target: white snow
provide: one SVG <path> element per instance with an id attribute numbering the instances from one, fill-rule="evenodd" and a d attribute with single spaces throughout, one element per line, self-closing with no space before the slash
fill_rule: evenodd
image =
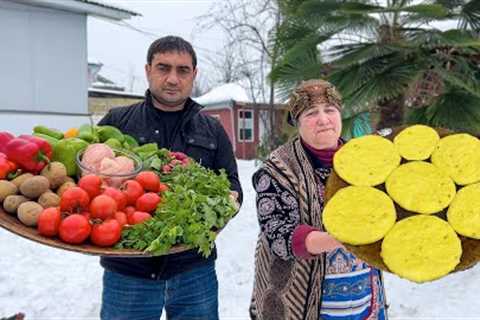
<path id="1" fill-rule="evenodd" d="M 22 311 L 26 314 L 26 320 L 42 319 L 49 320 L 74 320 L 99 319 L 102 269 L 98 263 L 98 258 L 52 248 L 24 239 L 2 229 L 0 235 L 0 318 Z M 220 287 L 220 319 L 225 320 L 248 320 L 248 308 L 252 287 L 254 267 L 254 251 L 258 229 L 255 210 L 255 193 L 251 185 L 251 176 L 255 170 L 254 161 L 239 161 L 239 169 L 245 194 L 244 204 L 240 212 L 221 233 L 217 241 L 218 251 L 217 270 Z M 480 319 L 480 267 L 477 266 L 469 270 L 453 274 L 434 282 L 418 285 L 389 274 L 385 275 L 387 298 L 390 304 L 390 319 L 442 319 L 446 320 L 461 319 Z"/>
<path id="2" fill-rule="evenodd" d="M 246 91 L 243 87 L 238 84 L 234 83 L 227 83 L 212 89 L 212 90 L 203 95 L 199 97 L 193 98 L 196 102 L 200 104 L 205 106 L 222 103 L 229 102 L 233 100 L 240 102 L 249 102 L 250 100 Z"/>

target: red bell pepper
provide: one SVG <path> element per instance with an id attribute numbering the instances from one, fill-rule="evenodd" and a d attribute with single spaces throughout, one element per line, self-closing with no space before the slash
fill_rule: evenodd
<path id="1" fill-rule="evenodd" d="M 7 159 L 6 155 L 4 153 L 0 153 L 0 179 L 6 179 L 10 173 L 14 172 L 17 168 L 16 164 L 15 164 Z"/>
<path id="2" fill-rule="evenodd" d="M 48 141 L 42 138 L 36 136 L 30 135 L 19 135 L 18 138 L 27 140 L 36 144 L 44 155 L 49 159 L 53 158 L 52 157 L 52 147 Z"/>
<path id="3" fill-rule="evenodd" d="M 40 146 L 36 144 L 33 140 L 29 140 L 20 138 L 14 138 L 8 142 L 5 149 L 5 153 L 8 159 L 17 164 L 21 168 L 29 172 L 37 174 L 42 170 L 49 161 L 51 154 L 51 146 L 47 143 L 48 147 L 41 143 L 43 148 L 45 148 L 46 152 L 43 151 Z"/>
<path id="4" fill-rule="evenodd" d="M 14 138 L 14 136 L 8 132 L 0 132 L 0 153 L 3 153 L 6 145 L 10 140 Z"/>

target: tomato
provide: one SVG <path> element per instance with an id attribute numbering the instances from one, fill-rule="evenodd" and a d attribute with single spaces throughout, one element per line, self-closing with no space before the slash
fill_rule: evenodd
<path id="1" fill-rule="evenodd" d="M 121 226 L 119 222 L 115 219 L 109 219 L 99 224 L 95 224 L 92 229 L 90 239 L 92 243 L 98 246 L 104 247 L 108 247 L 113 245 L 119 241 L 121 237 Z"/>
<path id="2" fill-rule="evenodd" d="M 109 218 L 112 218 L 117 210 L 117 204 L 115 200 L 111 197 L 106 195 L 100 195 L 95 197 L 90 204 L 90 215 L 92 219 L 100 219 L 105 220 Z"/>
<path id="3" fill-rule="evenodd" d="M 169 189 L 168 185 L 164 184 L 165 183 L 160 183 L 159 188 L 159 192 L 162 193 L 168 190 Z"/>
<path id="4" fill-rule="evenodd" d="M 90 198 L 87 192 L 79 187 L 69 187 L 62 195 L 60 201 L 60 209 L 63 213 L 65 211 L 75 213 L 82 211 L 87 208 L 90 202 Z"/>
<path id="5" fill-rule="evenodd" d="M 59 228 L 59 235 L 61 240 L 67 243 L 74 244 L 80 244 L 84 242 L 89 236 L 91 231 L 91 226 L 87 218 L 80 214 L 72 214 L 61 221 Z"/>
<path id="6" fill-rule="evenodd" d="M 153 217 L 149 214 L 150 213 L 139 211 L 135 211 L 135 212 L 129 215 L 128 218 L 128 224 L 132 225 L 137 224 L 143 223 L 145 221 Z"/>
<path id="7" fill-rule="evenodd" d="M 61 213 L 59 207 L 52 207 L 43 210 L 40 214 L 38 218 L 37 225 L 37 229 L 40 234 L 47 237 L 52 237 L 58 234 L 59 227 L 61 222 Z"/>
<path id="8" fill-rule="evenodd" d="M 127 180 L 122 186 L 121 188 L 122 192 L 126 195 L 127 199 L 127 205 L 135 205 L 136 200 L 142 195 L 144 194 L 144 190 L 141 184 L 135 180 Z"/>
<path id="9" fill-rule="evenodd" d="M 82 177 L 78 182 L 78 186 L 87 192 L 90 198 L 92 199 L 100 194 L 101 194 L 102 179 L 98 176 L 93 174 L 89 174 Z"/>
<path id="10" fill-rule="evenodd" d="M 127 198 L 125 194 L 123 192 L 116 188 L 111 187 L 107 187 L 102 194 L 109 196 L 115 200 L 117 204 L 117 210 L 124 210 L 127 204 Z"/>
<path id="11" fill-rule="evenodd" d="M 136 211 L 136 208 L 133 206 L 127 206 L 124 211 L 127 215 L 132 214 Z"/>
<path id="12" fill-rule="evenodd" d="M 161 197 L 156 193 L 152 192 L 149 192 L 144 194 L 137 199 L 135 207 L 139 211 L 149 212 L 153 212 L 157 207 L 161 200 Z"/>
<path id="13" fill-rule="evenodd" d="M 117 211 L 116 213 L 115 211 L 114 217 L 119 223 L 121 227 L 122 227 L 127 224 L 127 214 L 125 212 L 121 211 Z"/>
<path id="14" fill-rule="evenodd" d="M 145 191 L 158 192 L 159 185 L 160 183 L 160 179 L 157 174 L 151 171 L 144 171 L 140 173 L 136 176 L 135 180 L 141 184 Z"/>

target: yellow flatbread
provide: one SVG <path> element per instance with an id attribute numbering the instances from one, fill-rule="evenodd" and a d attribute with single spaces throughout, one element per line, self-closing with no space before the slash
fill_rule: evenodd
<path id="1" fill-rule="evenodd" d="M 471 135 L 463 133 L 464 134 L 456 134 L 444 137 L 439 142 L 432 155 L 431 159 L 432 163 L 447 174 L 459 185 L 466 185 L 478 182 L 480 181 L 480 140 Z"/>
<path id="2" fill-rule="evenodd" d="M 446 275 L 454 269 L 460 261 L 462 253 L 462 246 L 459 238 L 451 226 L 445 221 L 435 216 L 415 215 L 400 221 L 388 232 L 383 240 L 381 248 L 381 255 L 384 262 L 390 270 L 401 277 L 420 283 L 437 279 Z"/>
<path id="3" fill-rule="evenodd" d="M 358 138 L 352 139 L 336 152 L 333 163 L 336 173 L 345 181 L 352 185 L 359 186 L 375 186 L 384 183 L 389 174 L 400 164 L 401 158 L 392 142 L 385 138 L 374 135 L 369 135 Z"/>
<path id="4" fill-rule="evenodd" d="M 395 169 L 387 179 L 385 184 L 388 195 L 403 208 L 410 211 L 425 214 L 432 214 L 441 211 L 449 205 L 455 196 L 456 188 L 453 180 L 435 166 L 429 163 L 421 161 L 413 161 L 402 165 Z"/>
<path id="5" fill-rule="evenodd" d="M 370 244 L 382 239 L 394 224 L 396 220 L 396 211 L 392 200 L 383 192 L 372 187 L 354 186 L 349 186 L 338 191 L 328 202 L 325 207 L 322 216 L 323 222 L 326 229 L 333 237 L 342 242 L 354 245 Z"/>
<path id="6" fill-rule="evenodd" d="M 414 125 L 406 128 L 394 137 L 394 143 L 400 155 L 407 160 L 425 160 L 429 158 L 440 139 L 440 138 L 436 130 L 430 127 L 423 125 Z"/>
<path id="7" fill-rule="evenodd" d="M 447 212 L 447 220 L 456 232 L 464 236 L 476 239 L 480 239 L 480 184 L 473 184 L 468 186 L 467 186 L 458 191 Z"/>

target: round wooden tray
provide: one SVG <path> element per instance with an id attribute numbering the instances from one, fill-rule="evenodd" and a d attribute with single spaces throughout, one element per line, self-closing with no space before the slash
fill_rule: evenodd
<path id="1" fill-rule="evenodd" d="M 91 255 L 115 257 L 149 257 L 150 255 L 141 251 L 129 249 L 119 249 L 98 247 L 90 244 L 74 245 L 67 244 L 56 238 L 48 238 L 38 234 L 36 229 L 24 225 L 14 216 L 7 213 L 0 207 L 0 227 L 1 227 L 13 233 L 25 238 L 45 245 L 57 248 L 81 253 Z M 167 254 L 172 254 L 190 250 L 190 247 L 182 245 L 177 245 L 172 247 Z"/>
<path id="2" fill-rule="evenodd" d="M 354 245 L 344 244 L 346 248 L 359 258 L 371 265 L 382 270 L 389 271 L 387 267 L 384 263 L 380 255 L 382 239 L 381 240 L 369 245 L 355 246 Z M 459 271 L 467 269 L 475 265 L 480 259 L 480 240 L 477 240 L 465 237 L 459 235 L 462 245 L 462 249 L 463 251 L 460 263 L 459 263 L 454 271 Z M 349 184 L 340 178 L 333 170 L 327 182 L 325 194 L 326 202 L 339 190 L 349 185 Z M 402 208 L 395 203 L 395 207 L 397 212 L 397 222 L 407 217 L 418 214 L 406 210 Z M 401 126 L 403 127 L 394 128 L 391 133 L 384 137 L 391 140 L 402 130 L 407 126 Z M 445 129 L 438 128 L 437 131 L 441 138 L 453 133 Z M 446 220 L 446 209 L 434 215 Z M 385 186 L 383 184 L 375 187 L 385 192 Z M 459 189 L 457 185 L 457 190 Z"/>

